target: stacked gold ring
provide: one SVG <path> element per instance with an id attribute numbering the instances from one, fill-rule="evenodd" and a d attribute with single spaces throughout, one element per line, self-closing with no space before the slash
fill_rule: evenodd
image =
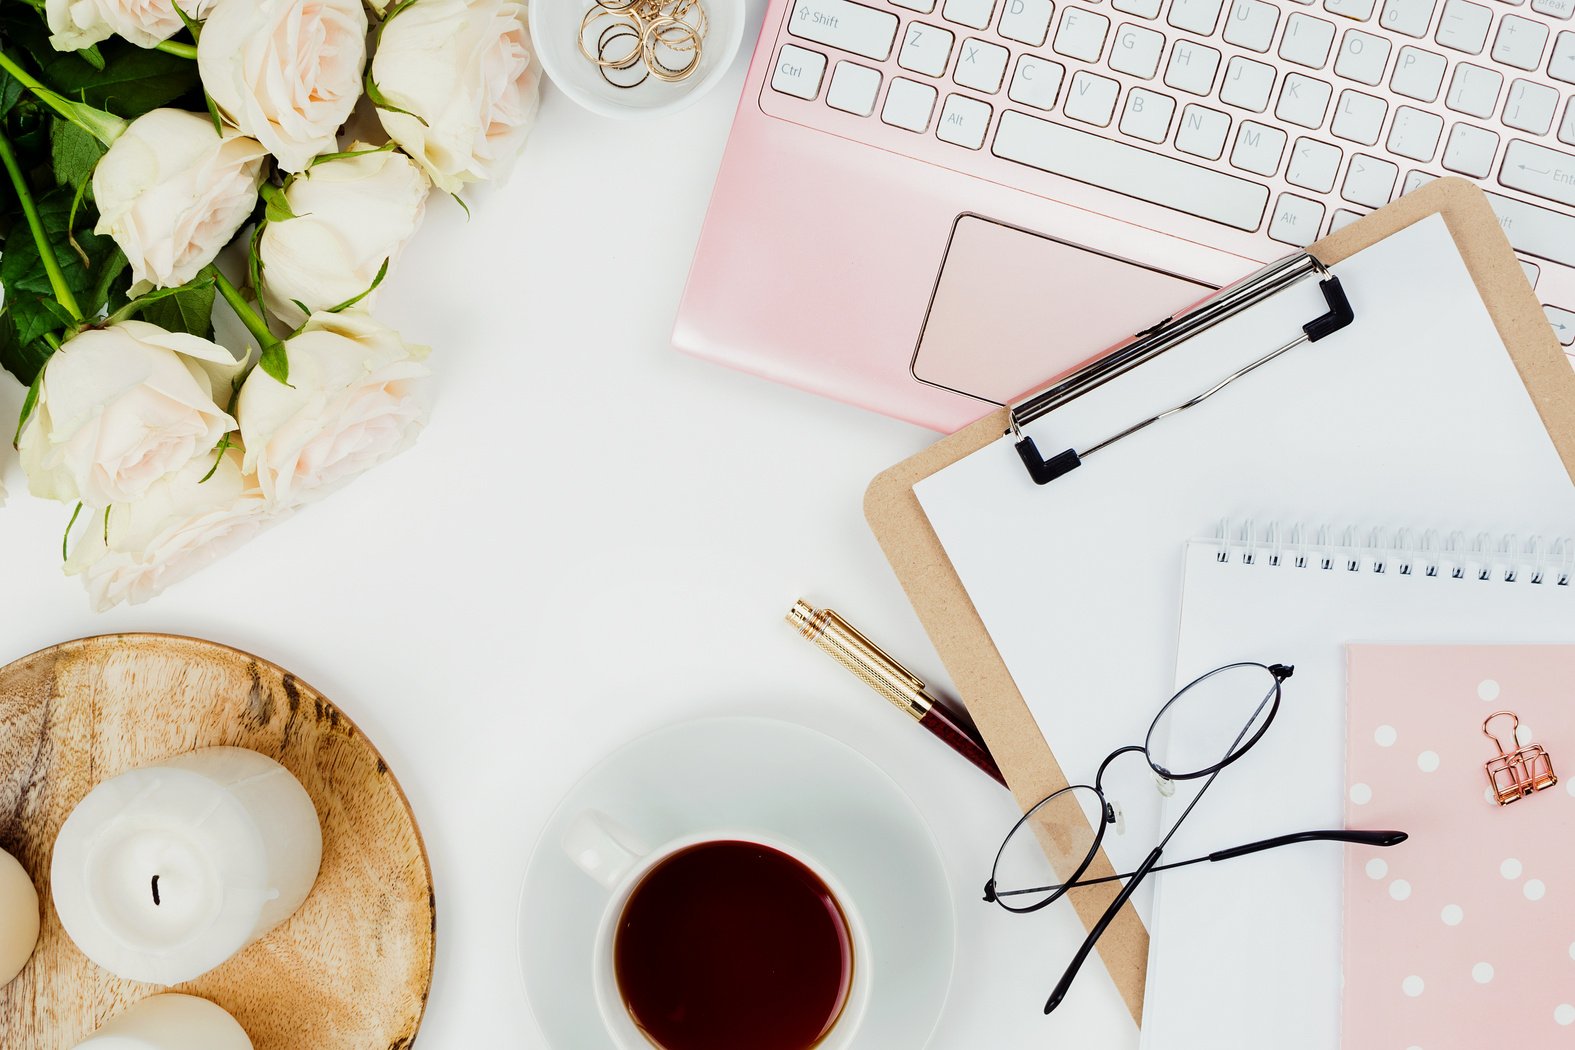
<path id="1" fill-rule="evenodd" d="M 596 0 L 582 18 L 578 43 L 582 55 L 597 66 L 604 80 L 615 87 L 627 89 L 639 86 L 652 76 L 670 83 L 687 79 L 699 67 L 709 22 L 702 0 Z M 631 71 L 638 65 L 644 65 L 637 80 L 617 79 L 611 74 Z M 609 22 L 598 31 L 599 22 Z"/>

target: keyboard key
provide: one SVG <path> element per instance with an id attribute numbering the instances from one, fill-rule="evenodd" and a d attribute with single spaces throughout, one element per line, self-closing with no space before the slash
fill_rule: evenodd
<path id="1" fill-rule="evenodd" d="M 1335 63 L 1335 74 L 1367 85 L 1376 86 L 1382 83 L 1391 49 L 1390 41 L 1386 38 L 1352 29 L 1345 32 Z"/>
<path id="2" fill-rule="evenodd" d="M 1322 125 L 1333 90 L 1328 83 L 1296 73 L 1286 75 L 1285 83 L 1281 90 L 1275 113 L 1279 119 L 1310 128 L 1317 128 Z"/>
<path id="3" fill-rule="evenodd" d="M 1456 66 L 1445 101 L 1447 106 L 1456 111 L 1483 118 L 1490 118 L 1496 109 L 1498 96 L 1503 83 L 1503 76 L 1498 71 L 1463 63 Z"/>
<path id="4" fill-rule="evenodd" d="M 894 5 L 923 14 L 929 14 L 933 12 L 936 0 L 890 0 Z"/>
<path id="5" fill-rule="evenodd" d="M 1157 72 L 1166 41 L 1162 34 L 1150 29 L 1126 23 L 1117 30 L 1108 63 L 1112 69 L 1145 79 L 1151 79 Z"/>
<path id="6" fill-rule="evenodd" d="M 1212 160 L 1218 160 L 1223 153 L 1231 125 L 1231 119 L 1227 114 L 1195 104 L 1188 104 L 1183 110 L 1176 138 L 1176 146 L 1179 151 Z"/>
<path id="7" fill-rule="evenodd" d="M 1575 216 L 1487 191 L 1486 196 L 1511 244 L 1518 251 L 1565 265 L 1575 265 Z"/>
<path id="8" fill-rule="evenodd" d="M 1575 0 L 1532 0 L 1532 9 L 1537 12 L 1568 20 L 1575 12 Z"/>
<path id="9" fill-rule="evenodd" d="M 1061 64 L 1030 55 L 1024 55 L 1019 58 L 1008 93 L 1010 99 L 1022 104 L 1049 111 L 1054 107 L 1064 77 L 1065 69 Z"/>
<path id="10" fill-rule="evenodd" d="M 1335 113 L 1331 126 L 1332 133 L 1338 137 L 1369 145 L 1376 144 L 1387 112 L 1388 104 L 1382 99 L 1349 89 L 1342 91 L 1335 108 Z"/>
<path id="11" fill-rule="evenodd" d="M 1420 101 L 1431 102 L 1437 99 L 1447 67 L 1447 60 L 1441 55 L 1408 45 L 1401 48 L 1390 83 L 1391 88 L 1397 93 Z"/>
<path id="12" fill-rule="evenodd" d="M 1142 18 L 1152 19 L 1157 18 L 1163 0 L 1112 0 L 1112 7 L 1116 10 Z"/>
<path id="13" fill-rule="evenodd" d="M 1043 46 L 1054 9 L 1053 0 L 1007 0 L 999 25 L 1000 36 L 1036 47 Z"/>
<path id="14" fill-rule="evenodd" d="M 1222 0 L 1173 0 L 1167 19 L 1170 25 L 1183 30 L 1205 36 L 1212 35 L 1222 7 Z"/>
<path id="15" fill-rule="evenodd" d="M 898 77 L 892 80 L 882 111 L 881 119 L 888 124 L 911 131 L 922 133 L 927 128 L 938 93 L 933 86 Z"/>
<path id="16" fill-rule="evenodd" d="M 1500 137 L 1496 133 L 1469 124 L 1457 123 L 1451 130 L 1441 162 L 1447 170 L 1477 178 L 1485 178 L 1490 173 Z"/>
<path id="17" fill-rule="evenodd" d="M 1551 305 L 1544 305 L 1544 311 L 1549 323 L 1553 328 L 1561 346 L 1568 347 L 1575 345 L 1575 312 L 1568 311 Z"/>
<path id="18" fill-rule="evenodd" d="M 1575 32 L 1564 31 L 1558 34 L 1552 56 L 1549 62 L 1548 71 L 1550 77 L 1568 83 L 1575 83 Z"/>
<path id="19" fill-rule="evenodd" d="M 998 156 L 1168 208 L 1182 211 L 1247 231 L 1256 231 L 1261 224 L 1270 192 L 1260 184 L 1010 110 L 1002 115 L 992 150 Z"/>
<path id="20" fill-rule="evenodd" d="M 954 34 L 948 30 L 917 22 L 910 22 L 905 29 L 903 45 L 899 53 L 898 64 L 904 68 L 933 77 L 938 77 L 944 74 L 955 38 Z"/>
<path id="21" fill-rule="evenodd" d="M 1436 0 L 1386 0 L 1380 19 L 1380 26 L 1419 39 L 1425 36 L 1431 22 Z"/>
<path id="22" fill-rule="evenodd" d="M 1565 114 L 1558 131 L 1558 139 L 1568 144 L 1575 145 L 1575 97 L 1566 104 Z"/>
<path id="23" fill-rule="evenodd" d="M 1480 54 L 1484 47 L 1492 20 L 1492 13 L 1489 8 L 1464 0 L 1445 0 L 1444 8 L 1435 36 L 1436 41 L 1444 47 L 1470 54 Z"/>
<path id="24" fill-rule="evenodd" d="M 1282 193 L 1279 198 L 1271 215 L 1268 231 L 1269 238 L 1303 248 L 1317 239 L 1325 212 L 1325 205 L 1290 193 Z"/>
<path id="25" fill-rule="evenodd" d="M 813 100 L 818 96 L 827 60 L 823 54 L 785 43 L 779 51 L 771 82 L 773 90 L 806 100 Z"/>
<path id="26" fill-rule="evenodd" d="M 1330 227 L 1330 233 L 1336 232 L 1343 229 L 1364 216 L 1364 214 L 1346 209 L 1337 209 L 1331 218 Z"/>
<path id="27" fill-rule="evenodd" d="M 1288 136 L 1282 130 L 1250 121 L 1243 121 L 1239 128 L 1229 162 L 1237 168 L 1265 176 L 1272 176 L 1278 168 Z"/>
<path id="28" fill-rule="evenodd" d="M 936 135 L 943 141 L 971 149 L 981 149 L 988 130 L 992 114 L 992 107 L 981 101 L 957 94 L 950 94 L 947 98 L 938 121 Z"/>
<path id="29" fill-rule="evenodd" d="M 896 37 L 898 20 L 895 15 L 846 0 L 797 0 L 789 26 L 791 35 L 823 44 L 879 61 L 889 59 Z"/>
<path id="30" fill-rule="evenodd" d="M 1431 161 L 1436 152 L 1444 124 L 1443 118 L 1433 113 L 1402 105 L 1397 111 L 1387 141 L 1387 147 L 1390 152 L 1424 162 Z"/>
<path id="31" fill-rule="evenodd" d="M 1342 151 L 1336 146 L 1316 140 L 1304 137 L 1298 139 L 1292 148 L 1286 175 L 1287 181 L 1296 186 L 1320 193 L 1332 192 L 1343 156 Z"/>
<path id="32" fill-rule="evenodd" d="M 1317 69 L 1322 68 L 1327 61 L 1334 40 L 1335 28 L 1333 23 L 1298 12 L 1290 15 L 1280 44 L 1279 55 L 1287 61 Z"/>
<path id="33" fill-rule="evenodd" d="M 1066 8 L 1063 14 L 1052 47 L 1059 54 L 1086 62 L 1094 62 L 1099 59 L 1110 24 L 1109 19 L 1096 13 L 1076 8 Z"/>
<path id="34" fill-rule="evenodd" d="M 1529 283 L 1535 288 L 1540 275 L 1540 268 L 1537 264 L 1524 260 L 1519 261 Z"/>
<path id="35" fill-rule="evenodd" d="M 1332 14 L 1360 21 L 1365 21 L 1370 19 L 1376 4 L 1375 0 L 1325 0 L 1324 5 L 1325 10 Z"/>
<path id="36" fill-rule="evenodd" d="M 1259 0 L 1234 0 L 1227 16 L 1223 35 L 1227 42 L 1237 46 L 1264 53 L 1269 50 L 1279 19 L 1279 10 L 1276 5 Z"/>
<path id="37" fill-rule="evenodd" d="M 1575 156 L 1522 140 L 1513 140 L 1508 144 L 1498 182 L 1508 187 L 1569 206 L 1575 206 Z"/>
<path id="38" fill-rule="evenodd" d="M 1357 154 L 1353 158 L 1341 191 L 1344 198 L 1354 203 L 1376 208 L 1388 203 L 1398 177 L 1398 166 L 1388 161 L 1363 154 Z"/>
<path id="39" fill-rule="evenodd" d="M 1169 133 L 1170 124 L 1176 108 L 1176 102 L 1172 97 L 1140 88 L 1133 88 L 1129 93 L 1118 128 L 1123 134 L 1157 144 L 1165 142 Z"/>
<path id="40" fill-rule="evenodd" d="M 1221 58 L 1221 52 L 1209 47 L 1179 39 L 1173 45 L 1164 78 L 1164 84 L 1177 89 L 1202 96 L 1210 93 Z"/>
<path id="41" fill-rule="evenodd" d="M 1490 56 L 1496 62 L 1529 71 L 1539 68 L 1550 31 L 1545 24 L 1508 13 L 1501 20 Z"/>
<path id="42" fill-rule="evenodd" d="M 1115 80 L 1079 70 L 1073 77 L 1069 85 L 1067 98 L 1063 108 L 1066 115 L 1076 120 L 1102 127 L 1109 125 L 1113 117 L 1121 85 Z"/>
<path id="43" fill-rule="evenodd" d="M 1272 66 L 1236 56 L 1229 61 L 1220 90 L 1220 99 L 1225 103 L 1254 112 L 1263 112 L 1267 107 L 1276 79 L 1276 69 Z"/>
<path id="44" fill-rule="evenodd" d="M 1506 99 L 1502 116 L 1503 122 L 1509 126 L 1536 135 L 1545 135 L 1552 126 L 1559 100 L 1559 92 L 1551 87 L 1517 78 L 1512 84 Z"/>
<path id="45" fill-rule="evenodd" d="M 1001 87 L 1010 53 L 1006 48 L 975 38 L 970 38 L 963 42 L 952 79 L 960 85 L 986 93 L 995 93 Z"/>
<path id="46" fill-rule="evenodd" d="M 943 15 L 947 20 L 978 29 L 986 29 L 990 25 L 994 9 L 994 0 L 945 0 Z"/>
<path id="47" fill-rule="evenodd" d="M 840 61 L 834 69 L 830 86 L 827 91 L 826 103 L 833 108 L 861 116 L 869 116 L 873 113 L 882 78 L 878 71 L 847 61 Z"/>

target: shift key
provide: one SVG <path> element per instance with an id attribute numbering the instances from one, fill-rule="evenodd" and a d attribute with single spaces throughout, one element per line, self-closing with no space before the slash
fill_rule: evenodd
<path id="1" fill-rule="evenodd" d="M 882 62 L 890 57 L 897 32 L 898 19 L 895 15 L 846 0 L 797 0 L 790 19 L 789 32 L 793 35 Z"/>

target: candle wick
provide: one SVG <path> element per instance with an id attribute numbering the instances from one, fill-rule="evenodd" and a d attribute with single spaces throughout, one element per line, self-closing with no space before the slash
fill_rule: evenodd
<path id="1" fill-rule="evenodd" d="M 158 906 L 161 904 L 158 884 L 160 875 L 153 875 L 151 884 L 152 894 L 154 905 Z"/>

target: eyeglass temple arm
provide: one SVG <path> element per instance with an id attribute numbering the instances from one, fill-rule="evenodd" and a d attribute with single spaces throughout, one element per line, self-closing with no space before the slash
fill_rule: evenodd
<path id="1" fill-rule="evenodd" d="M 1212 862 L 1222 861 L 1297 843 L 1316 841 L 1333 841 L 1383 847 L 1395 846 L 1409 838 L 1405 832 L 1385 830 L 1370 831 L 1338 830 L 1306 831 L 1282 835 L 1241 845 L 1209 854 L 1207 859 Z"/>
<path id="2" fill-rule="evenodd" d="M 1144 860 L 1090 931 L 1078 951 L 1074 956 L 1045 1004 L 1044 1013 L 1048 1015 L 1057 1008 L 1065 997 L 1072 983 L 1097 942 L 1143 880 L 1158 862 L 1163 849 L 1156 847 Z"/>

